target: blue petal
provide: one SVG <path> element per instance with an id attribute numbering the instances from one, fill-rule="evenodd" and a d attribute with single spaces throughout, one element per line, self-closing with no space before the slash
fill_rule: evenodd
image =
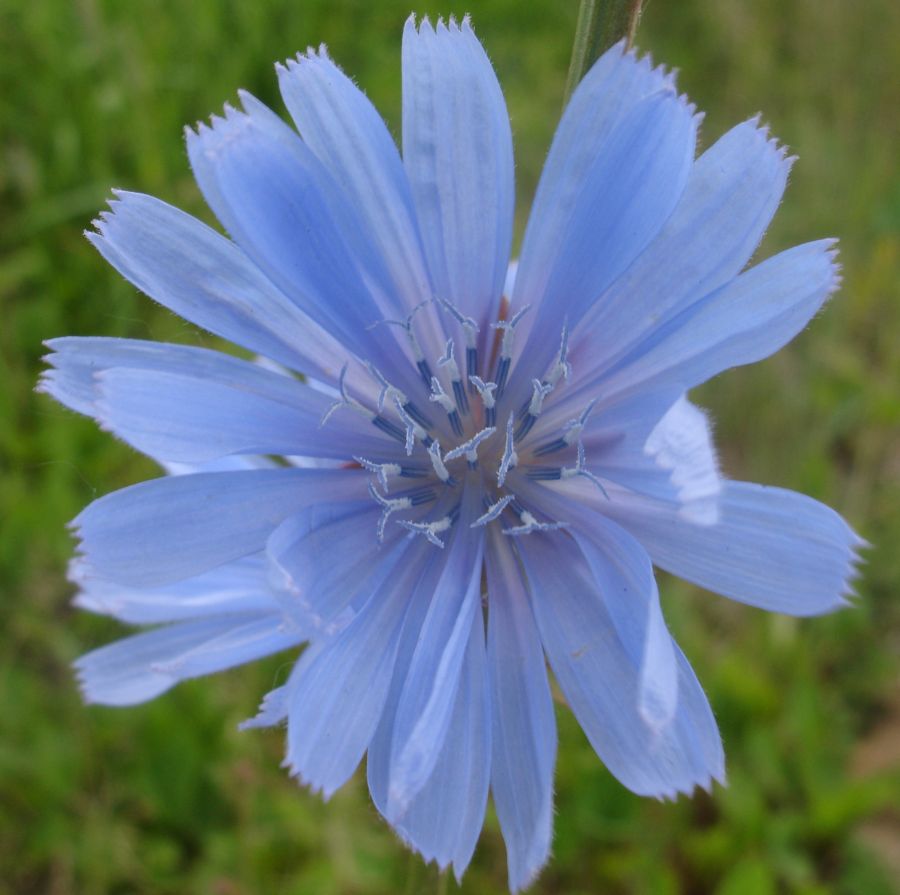
<path id="1" fill-rule="evenodd" d="M 587 562 L 606 610 L 612 620 L 623 646 L 633 662 L 639 665 L 638 708 L 644 721 L 657 734 L 667 726 L 675 715 L 678 699 L 678 673 L 675 646 L 663 618 L 658 591 L 650 559 L 645 549 L 624 530 L 597 513 L 569 505 L 569 510 L 577 524 L 573 525 L 571 531 Z"/>
<path id="2" fill-rule="evenodd" d="M 381 574 L 381 584 L 347 627 L 331 638 L 318 643 L 302 657 L 290 689 L 288 705 L 288 748 L 286 762 L 293 774 L 328 798 L 347 780 L 357 767 L 377 727 L 393 673 L 400 633 L 410 596 L 431 556 L 431 545 L 421 542 L 409 548 L 402 568 L 386 582 Z"/>
<path id="3" fill-rule="evenodd" d="M 490 702 L 485 665 L 484 627 L 481 612 L 473 616 L 462 668 L 446 736 L 430 776 L 400 819 L 393 822 L 398 834 L 427 860 L 434 860 L 442 870 L 451 864 L 458 882 L 470 861 L 483 824 L 491 771 Z"/>
<path id="4" fill-rule="evenodd" d="M 322 47 L 318 53 L 312 50 L 277 68 L 282 96 L 305 143 L 341 186 L 360 216 L 369 236 L 378 246 L 397 293 L 403 298 L 408 311 L 433 294 L 427 271 L 409 183 L 397 148 L 381 117 L 362 91 L 330 60 Z"/>
<path id="5" fill-rule="evenodd" d="M 232 453 L 293 454 L 346 459 L 348 441 L 355 451 L 378 457 L 386 451 L 396 452 L 395 445 L 357 414 L 335 414 L 323 428 L 321 420 L 333 402 L 331 397 L 294 379 L 215 351 L 186 346 L 123 339 L 70 337 L 47 342 L 54 352 L 45 359 L 54 367 L 44 373 L 38 387 L 73 409 L 88 414 L 136 448 L 162 462 L 206 463 Z"/>
<path id="6" fill-rule="evenodd" d="M 400 819 L 430 776 L 447 734 L 473 617 L 480 609 L 483 538 L 481 529 L 470 529 L 469 525 L 480 515 L 480 496 L 473 488 L 466 488 L 458 520 L 453 527 L 439 579 L 431 590 L 430 605 L 421 629 L 417 645 L 406 672 L 406 679 L 400 699 L 393 733 L 387 815 L 393 823 Z"/>
<path id="7" fill-rule="evenodd" d="M 772 611 L 801 616 L 815 615 L 841 608 L 852 593 L 851 584 L 862 543 L 837 513 L 812 498 L 787 490 L 748 483 L 726 482 L 720 499 L 718 524 L 698 527 L 683 518 L 672 508 L 647 500 L 612 500 L 604 511 L 628 528 L 649 552 L 655 564 L 669 572 L 738 601 Z"/>
<path id="8" fill-rule="evenodd" d="M 358 217 L 335 181 L 294 131 L 256 100 L 244 93 L 245 113 L 226 107 L 226 118 L 214 118 L 212 128 L 201 125 L 198 132 L 187 132 L 188 149 L 195 176 L 208 203 L 239 245 L 261 269 L 294 303 L 342 344 L 344 348 L 372 361 L 394 380 L 408 375 L 408 364 L 391 327 L 371 327 L 386 316 L 396 316 L 404 310 L 390 290 L 382 262 L 363 231 Z"/>
<path id="9" fill-rule="evenodd" d="M 710 424 L 706 414 L 682 396 L 671 405 L 649 432 L 639 413 L 642 397 L 649 398 L 647 407 L 651 421 L 658 412 L 657 396 L 661 403 L 667 396 L 666 392 L 646 396 L 642 391 L 622 406 L 634 405 L 636 425 L 617 439 L 611 439 L 616 430 L 603 426 L 603 411 L 597 413 L 598 425 L 588 429 L 584 441 L 589 470 L 608 483 L 613 482 L 635 493 L 646 495 L 676 507 L 682 517 L 701 524 L 713 524 L 718 517 L 718 500 L 721 489 L 721 478 Z M 573 488 L 561 487 L 577 499 L 584 494 L 584 487 L 576 494 Z M 607 501 L 604 497 L 600 502 L 600 512 Z"/>
<path id="10" fill-rule="evenodd" d="M 93 574 L 127 585 L 147 587 L 174 582 L 261 550 L 270 534 L 284 519 L 308 505 L 324 500 L 361 499 L 365 492 L 366 473 L 355 470 L 276 469 L 199 474 L 150 480 L 107 495 L 91 503 L 73 522 L 81 541 L 80 549 Z"/>
<path id="11" fill-rule="evenodd" d="M 139 703 L 158 696 L 180 681 L 208 674 L 248 662 L 298 644 L 305 638 L 303 631 L 287 623 L 280 613 L 242 613 L 188 621 L 131 636 L 82 656 L 75 664 L 86 699 L 91 702 L 120 706 Z"/>
<path id="12" fill-rule="evenodd" d="M 519 550 L 530 583 L 532 606 L 546 653 L 563 692 L 592 745 L 612 773 L 627 787 L 642 796 L 673 797 L 680 792 L 690 793 L 695 786 L 710 787 L 712 779 L 723 779 L 724 760 L 718 732 L 708 703 L 685 657 L 674 646 L 678 671 L 678 702 L 674 720 L 659 731 L 647 724 L 640 710 L 641 644 L 634 638 L 624 638 L 589 568 L 573 543 L 564 536 L 534 535 L 520 541 Z M 617 568 L 610 568 L 606 576 L 617 594 L 627 594 L 627 599 L 640 599 L 641 593 L 627 583 Z"/>
<path id="13" fill-rule="evenodd" d="M 610 134 L 592 164 L 577 182 L 564 184 L 566 189 L 578 191 L 567 219 L 558 222 L 559 236 L 552 229 L 547 236 L 558 249 L 541 268 L 530 262 L 527 245 L 523 247 L 513 300 L 513 309 L 532 303 L 533 326 L 524 357 L 514 373 L 528 384 L 533 376 L 542 376 L 558 351 L 558 342 L 548 335 L 560 332 L 565 324 L 574 329 L 589 308 L 647 247 L 666 222 L 682 194 L 692 165 L 698 121 L 691 106 L 671 90 L 662 90 L 637 102 Z M 544 229 L 535 224 L 533 239 L 539 239 Z"/>
<path id="14" fill-rule="evenodd" d="M 72 563 L 69 578 L 81 588 L 73 603 L 80 608 L 135 624 L 157 624 L 199 617 L 265 610 L 270 612 L 280 609 L 268 583 L 265 563 L 261 555 L 246 557 L 193 577 L 172 583 L 151 588 L 130 587 L 91 575 L 79 559 Z"/>
<path id="15" fill-rule="evenodd" d="M 664 228 L 631 267 L 596 302 L 571 341 L 573 353 L 582 355 L 582 363 L 575 365 L 576 379 L 591 378 L 686 307 L 733 279 L 750 260 L 781 200 L 791 162 L 755 119 L 736 126 L 699 157 L 692 168 L 682 196 Z"/>
<path id="16" fill-rule="evenodd" d="M 111 213 L 102 214 L 95 224 L 97 232 L 85 234 L 111 265 L 147 295 L 191 322 L 234 343 L 281 362 L 288 367 L 335 380 L 343 362 L 338 344 L 271 283 L 237 246 L 191 216 L 155 198 L 141 194 L 116 191 L 117 200 L 110 202 Z"/>
<path id="17" fill-rule="evenodd" d="M 364 502 L 318 503 L 285 520 L 269 537 L 266 547 L 272 581 L 317 629 L 329 630 L 329 626 L 341 623 L 347 607 L 366 600 L 392 570 L 404 553 L 406 532 L 398 526 L 387 526 L 383 544 L 376 536 L 381 509 L 371 499 Z"/>
<path id="18" fill-rule="evenodd" d="M 581 81 L 571 97 L 556 131 L 536 192 L 521 252 L 521 268 L 525 279 L 520 290 L 514 291 L 516 307 L 536 301 L 563 246 L 565 235 L 591 168 L 607 149 L 610 136 L 639 101 L 661 90 L 674 90 L 674 79 L 662 69 L 654 69 L 648 57 L 639 59 L 634 52 L 623 52 L 623 43 L 619 43 L 602 55 Z"/>
<path id="19" fill-rule="evenodd" d="M 408 18 L 403 35 L 403 153 L 432 280 L 437 296 L 453 303 L 459 311 L 482 324 L 496 319 L 511 246 L 514 199 L 513 152 L 509 120 L 501 90 L 486 54 L 465 19 L 461 25 L 439 23 L 435 29 L 424 19 L 417 30 L 413 17 Z M 490 334 L 486 325 L 482 325 L 482 345 Z"/>
<path id="20" fill-rule="evenodd" d="M 664 381 L 686 390 L 707 380 L 728 368 L 756 362 L 776 352 L 800 332 L 840 283 L 832 240 L 822 240 L 795 247 L 766 260 L 682 312 L 656 331 L 601 378 L 603 390 L 610 392 L 636 387 L 647 388 Z"/>
<path id="21" fill-rule="evenodd" d="M 527 887 L 547 860 L 551 843 L 553 803 L 553 775 L 557 741 L 554 711 L 541 644 L 527 596 L 527 588 L 507 539 L 492 529 L 486 555 L 486 569 L 489 598 L 489 616 L 487 650 L 492 712 L 492 747 L 491 784 L 494 801 L 507 849 L 509 886 L 512 892 Z"/>

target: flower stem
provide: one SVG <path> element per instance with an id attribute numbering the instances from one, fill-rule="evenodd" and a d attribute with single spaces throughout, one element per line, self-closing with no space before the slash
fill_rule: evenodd
<path id="1" fill-rule="evenodd" d="M 595 60 L 608 48 L 624 37 L 628 46 L 632 45 L 642 10 L 643 0 L 581 0 L 565 93 L 565 103 Z"/>

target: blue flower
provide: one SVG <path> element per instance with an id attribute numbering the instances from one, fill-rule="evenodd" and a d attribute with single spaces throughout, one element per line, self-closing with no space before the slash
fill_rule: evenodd
<path id="1" fill-rule="evenodd" d="M 527 885 L 548 858 L 557 728 L 545 660 L 599 757 L 626 787 L 642 795 L 670 798 L 724 778 L 722 746 L 708 701 L 663 621 L 652 565 L 751 606 L 804 617 L 844 606 L 861 542 L 835 512 L 802 494 L 722 478 L 705 415 L 685 393 L 723 370 L 767 357 L 799 333 L 839 284 L 832 240 L 802 244 L 744 271 L 779 203 L 792 161 L 754 119 L 736 126 L 695 160 L 698 113 L 675 89 L 672 75 L 616 45 L 599 60 L 571 98 L 551 147 L 516 266 L 510 264 L 514 195 L 512 141 L 504 100 L 490 63 L 467 22 L 432 25 L 409 20 L 403 36 L 403 159 L 376 110 L 321 48 L 277 68 L 282 94 L 301 136 L 250 95 L 186 136 L 191 163 L 203 194 L 231 240 L 154 197 L 120 191 L 87 238 L 132 284 L 175 313 L 265 359 L 259 364 L 194 347 L 102 338 L 57 338 L 41 388 L 177 473 L 102 496 L 74 520 L 81 548 L 72 570 L 81 607 L 152 628 L 83 656 L 76 665 L 88 700 L 119 706 L 153 698 L 176 683 L 309 641 L 285 684 L 267 695 L 251 727 L 287 722 L 287 766 L 302 782 L 328 797 L 350 777 L 366 753 L 370 793 L 381 812 L 412 848 L 461 874 L 471 859 L 491 790 L 507 848 L 511 890 Z"/>

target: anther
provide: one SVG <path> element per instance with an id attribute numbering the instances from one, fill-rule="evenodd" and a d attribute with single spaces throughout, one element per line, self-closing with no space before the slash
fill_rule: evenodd
<path id="1" fill-rule="evenodd" d="M 568 347 L 568 328 L 567 323 L 564 323 L 561 338 L 560 348 L 557 357 L 556 361 L 545 378 L 541 382 L 551 387 L 555 387 L 560 379 L 568 379 L 571 374 L 571 364 L 567 361 Z M 528 412 L 528 401 L 522 407 L 519 414 L 523 416 Z"/>
<path id="2" fill-rule="evenodd" d="M 514 499 L 514 495 L 509 494 L 502 497 L 496 502 L 488 507 L 487 511 L 474 522 L 470 524 L 472 528 L 486 525 L 490 522 L 496 520 Z"/>
<path id="3" fill-rule="evenodd" d="M 511 364 L 513 339 L 515 329 L 526 312 L 530 309 L 530 305 L 526 305 L 510 320 L 491 324 L 492 329 L 503 331 L 496 381 L 498 397 L 501 396 L 505 387 Z"/>
<path id="4" fill-rule="evenodd" d="M 383 511 L 377 527 L 377 535 L 379 542 L 383 541 L 385 526 L 391 514 L 400 510 L 409 509 L 414 505 L 409 497 L 389 498 L 385 497 L 379 493 L 373 484 L 369 481 L 368 488 L 370 496 L 381 506 Z"/>
<path id="5" fill-rule="evenodd" d="M 545 382 L 554 387 L 561 378 L 568 380 L 571 373 L 571 364 L 567 361 L 568 349 L 568 341 L 569 335 L 567 322 L 565 322 L 562 330 L 560 347 L 556 362 L 548 374 Z"/>
<path id="6" fill-rule="evenodd" d="M 405 406 L 395 397 L 394 402 L 396 411 L 406 427 L 405 442 L 406 453 L 409 457 L 412 453 L 416 438 L 428 446 L 433 442 L 428 434 L 410 414 Z"/>
<path id="7" fill-rule="evenodd" d="M 383 417 L 369 410 L 349 395 L 346 388 L 345 380 L 348 364 L 344 364 L 339 375 L 338 385 L 341 398 L 331 404 L 320 421 L 320 426 L 324 426 L 335 411 L 341 407 L 346 407 L 360 414 L 386 434 L 400 441 L 404 441 L 404 431 Z"/>
<path id="8" fill-rule="evenodd" d="M 435 521 L 426 523 L 418 522 L 413 522 L 406 520 L 398 520 L 398 524 L 416 534 L 421 534 L 425 536 L 429 542 L 440 548 L 444 548 L 444 543 L 437 535 L 445 531 L 449 530 L 453 523 L 453 519 L 451 515 L 447 515 Z"/>
<path id="9" fill-rule="evenodd" d="M 433 441 L 428 447 L 428 451 L 436 475 L 443 483 L 450 486 L 455 485 L 455 481 L 447 469 L 441 454 L 440 445 L 438 441 Z"/>
<path id="10" fill-rule="evenodd" d="M 401 404 L 407 404 L 407 396 L 399 389 L 390 384 L 377 367 L 370 362 L 366 362 L 366 366 L 370 373 L 376 380 L 381 387 L 378 398 L 377 406 L 380 412 L 383 412 L 386 399 L 389 401 L 399 400 Z"/>
<path id="11" fill-rule="evenodd" d="M 553 385 L 548 383 L 544 383 L 537 379 L 532 379 L 533 394 L 525 414 L 516 433 L 516 438 L 520 440 L 528 434 L 542 411 L 543 400 L 553 389 Z"/>
<path id="12" fill-rule="evenodd" d="M 608 494 L 600 479 L 586 468 L 586 457 L 583 442 L 579 440 L 577 447 L 577 455 L 576 466 L 573 468 L 562 468 L 560 478 L 567 479 L 578 476 L 586 478 L 598 487 L 606 499 L 610 499 Z"/>
<path id="13" fill-rule="evenodd" d="M 477 371 L 477 335 L 479 331 L 479 327 L 473 318 L 465 316 L 446 299 L 439 299 L 440 306 L 447 310 L 461 326 L 464 332 L 466 341 L 466 374 L 470 384 Z"/>
<path id="14" fill-rule="evenodd" d="M 498 485 L 502 487 L 509 472 L 518 463 L 518 458 L 514 448 L 513 424 L 515 418 L 511 413 L 507 421 L 505 447 L 497 475 Z"/>
<path id="15" fill-rule="evenodd" d="M 429 304 L 429 299 L 418 304 L 404 320 L 386 319 L 378 321 L 368 327 L 369 330 L 381 324 L 399 326 L 405 331 L 409 342 L 416 366 L 427 389 L 431 378 L 431 370 L 412 328 L 412 321 L 420 309 Z"/>
<path id="16" fill-rule="evenodd" d="M 468 400 L 454 355 L 454 343 L 452 338 L 447 340 L 445 354 L 438 360 L 438 366 L 445 368 L 451 383 L 457 407 L 461 415 L 466 415 L 469 409 Z"/>
<path id="17" fill-rule="evenodd" d="M 494 427 L 487 427 L 478 432 L 471 438 L 450 451 L 445 455 L 444 459 L 449 461 L 465 454 L 469 467 L 473 469 L 477 467 L 477 449 L 482 442 L 494 434 L 496 430 Z"/>
<path id="18" fill-rule="evenodd" d="M 463 428 L 457 406 L 453 399 L 446 393 L 437 377 L 432 377 L 431 382 L 431 386 L 432 392 L 429 397 L 430 402 L 438 403 L 446 412 L 454 432 L 457 436 L 462 436 L 463 432 Z"/>
<path id="19" fill-rule="evenodd" d="M 567 528 L 569 523 L 561 522 L 539 522 L 528 510 L 523 510 L 520 514 L 521 525 L 511 528 L 503 529 L 503 534 L 511 536 L 516 536 L 525 535 L 540 531 L 553 531 Z"/>
<path id="20" fill-rule="evenodd" d="M 354 459 L 364 468 L 368 471 L 376 474 L 382 487 L 385 491 L 389 490 L 388 476 L 399 476 L 403 470 L 399 464 L 391 463 L 375 463 L 361 457 L 355 456 Z"/>
<path id="21" fill-rule="evenodd" d="M 496 419 L 496 401 L 494 393 L 497 388 L 497 384 L 493 382 L 486 382 L 476 376 L 470 376 L 470 383 L 475 386 L 478 391 L 485 410 L 485 422 L 487 426 L 494 426 Z"/>
<path id="22" fill-rule="evenodd" d="M 566 448 L 579 441 L 587 420 L 598 400 L 592 399 L 580 416 L 576 419 L 570 420 L 563 428 L 564 435 L 539 447 L 534 453 L 538 456 L 549 454 Z"/>

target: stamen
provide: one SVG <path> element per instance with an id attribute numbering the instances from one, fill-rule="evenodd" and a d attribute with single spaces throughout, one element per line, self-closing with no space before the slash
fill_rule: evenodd
<path id="1" fill-rule="evenodd" d="M 543 400 L 553 389 L 553 385 L 548 383 L 543 383 L 537 379 L 532 379 L 533 394 L 526 413 L 521 422 L 515 437 L 520 440 L 528 434 L 542 411 Z"/>
<path id="2" fill-rule="evenodd" d="M 379 542 L 383 541 L 385 526 L 391 514 L 400 510 L 409 509 L 414 505 L 409 497 L 389 498 L 385 497 L 379 493 L 373 484 L 369 481 L 368 490 L 370 495 L 383 509 L 377 528 L 377 535 Z"/>
<path id="3" fill-rule="evenodd" d="M 389 383 L 377 367 L 370 362 L 366 362 L 366 366 L 369 372 L 381 386 L 377 405 L 380 412 L 383 412 L 385 401 L 388 400 L 392 402 L 396 399 L 403 404 L 407 404 L 407 397 L 404 392 Z"/>
<path id="4" fill-rule="evenodd" d="M 514 419 L 514 415 L 510 414 L 506 428 L 506 436 L 504 453 L 497 473 L 498 485 L 503 486 L 507 475 L 510 470 L 517 465 L 518 458 L 514 448 L 513 425 Z"/>
<path id="5" fill-rule="evenodd" d="M 424 535 L 429 542 L 442 549 L 445 547 L 444 542 L 436 534 L 449 530 L 453 523 L 453 518 L 449 515 L 435 521 L 427 523 L 413 522 L 406 520 L 398 520 L 399 524 L 413 533 Z"/>
<path id="6" fill-rule="evenodd" d="M 529 466 L 526 471 L 527 478 L 539 481 L 547 481 L 560 480 L 562 477 L 562 468 L 551 466 Z"/>
<path id="7" fill-rule="evenodd" d="M 563 326 L 560 347 L 556 362 L 548 374 L 545 382 L 554 387 L 561 378 L 568 380 L 571 373 L 571 365 L 567 359 L 569 334 L 567 320 Z"/>
<path id="8" fill-rule="evenodd" d="M 609 500 L 609 495 L 599 478 L 586 468 L 586 458 L 583 443 L 579 439 L 577 449 L 577 455 L 576 466 L 573 468 L 562 468 L 560 478 L 567 479 L 578 476 L 585 477 L 599 488 L 606 499 Z"/>
<path id="9" fill-rule="evenodd" d="M 399 476 L 403 470 L 399 464 L 391 463 L 375 463 L 361 457 L 355 456 L 354 459 L 368 471 L 376 474 L 383 490 L 389 491 L 388 476 Z"/>
<path id="10" fill-rule="evenodd" d="M 401 404 L 398 398 L 395 397 L 394 401 L 396 410 L 406 427 L 405 444 L 406 452 L 409 457 L 412 453 L 416 438 L 422 441 L 427 448 L 433 441 L 428 434 L 413 418 L 408 411 L 406 405 Z"/>
<path id="11" fill-rule="evenodd" d="M 468 400 L 454 355 L 454 343 L 452 338 L 447 341 L 444 356 L 438 360 L 438 367 L 445 367 L 453 389 L 455 401 L 461 415 L 466 415 L 469 409 Z"/>
<path id="12" fill-rule="evenodd" d="M 486 525 L 490 522 L 498 518 L 505 509 L 514 499 L 514 495 L 509 494 L 502 497 L 495 503 L 489 506 L 486 513 L 484 514 L 471 524 L 472 528 Z"/>
<path id="13" fill-rule="evenodd" d="M 496 377 L 498 396 L 499 398 L 502 394 L 506 384 L 511 364 L 514 330 L 526 312 L 530 309 L 530 305 L 525 305 L 510 321 L 501 321 L 491 324 L 492 329 L 503 331 L 497 375 Z"/>
<path id="14" fill-rule="evenodd" d="M 477 467 L 477 449 L 482 442 L 494 434 L 496 430 L 494 427 L 488 427 L 481 430 L 468 440 L 450 451 L 445 456 L 444 460 L 452 460 L 465 454 L 469 467 L 473 469 Z"/>
<path id="15" fill-rule="evenodd" d="M 436 476 L 445 484 L 451 486 L 456 484 L 446 467 L 444 461 L 441 456 L 440 444 L 438 441 L 434 441 L 427 447 Z"/>
<path id="16" fill-rule="evenodd" d="M 360 414 L 386 434 L 400 441 L 404 441 L 404 434 L 402 430 L 390 421 L 364 407 L 361 403 L 352 398 L 347 391 L 345 381 L 348 364 L 344 364 L 339 375 L 338 386 L 341 395 L 341 399 L 332 403 L 323 416 L 320 422 L 320 426 L 324 426 L 335 411 L 341 407 L 346 407 Z"/>
<path id="17" fill-rule="evenodd" d="M 452 303 L 445 299 L 439 299 L 439 305 L 448 311 L 460 325 L 463 329 L 466 341 L 466 367 L 467 377 L 470 382 L 477 372 L 477 336 L 479 328 L 475 320 L 462 314 Z"/>
<path id="18" fill-rule="evenodd" d="M 433 487 L 427 485 L 416 488 L 396 493 L 393 497 L 400 498 L 406 498 L 410 500 L 413 507 L 421 505 L 433 501 L 436 497 L 436 493 Z"/>
<path id="19" fill-rule="evenodd" d="M 523 510 L 520 514 L 521 525 L 511 528 L 503 529 L 503 534 L 511 536 L 517 536 L 530 534 L 539 531 L 553 531 L 567 528 L 569 523 L 561 522 L 539 522 L 528 510 Z"/>
<path id="20" fill-rule="evenodd" d="M 553 387 L 558 383 L 561 378 L 568 380 L 571 373 L 571 364 L 567 362 L 568 344 L 568 327 L 566 322 L 563 327 L 560 347 L 555 364 L 551 368 L 545 379 L 542 380 L 543 384 Z M 528 403 L 526 402 L 522 407 L 519 415 L 524 416 L 528 410 Z"/>
<path id="21" fill-rule="evenodd" d="M 439 404 L 446 412 L 454 432 L 458 437 L 463 435 L 463 429 L 459 413 L 456 404 L 453 399 L 447 395 L 437 377 L 432 377 L 431 382 L 432 393 L 429 397 L 429 400 Z"/>
<path id="22" fill-rule="evenodd" d="M 534 451 L 535 456 L 542 456 L 568 447 L 579 440 L 588 418 L 598 399 L 591 400 L 580 416 L 576 419 L 570 420 L 563 428 L 564 434 L 563 436 L 545 444 Z"/>
<path id="23" fill-rule="evenodd" d="M 471 384 L 475 386 L 478 391 L 484 406 L 485 412 L 485 422 L 487 426 L 494 426 L 496 419 L 496 401 L 493 393 L 497 388 L 497 384 L 493 382 L 486 382 L 476 376 L 470 376 L 469 380 Z"/>
<path id="24" fill-rule="evenodd" d="M 427 389 L 431 378 L 431 370 L 415 335 L 412 329 L 412 322 L 415 316 L 421 308 L 430 303 L 429 299 L 418 304 L 407 317 L 405 321 L 390 319 L 379 320 L 367 328 L 371 329 L 381 324 L 398 326 L 405 330 L 416 365 Z"/>

